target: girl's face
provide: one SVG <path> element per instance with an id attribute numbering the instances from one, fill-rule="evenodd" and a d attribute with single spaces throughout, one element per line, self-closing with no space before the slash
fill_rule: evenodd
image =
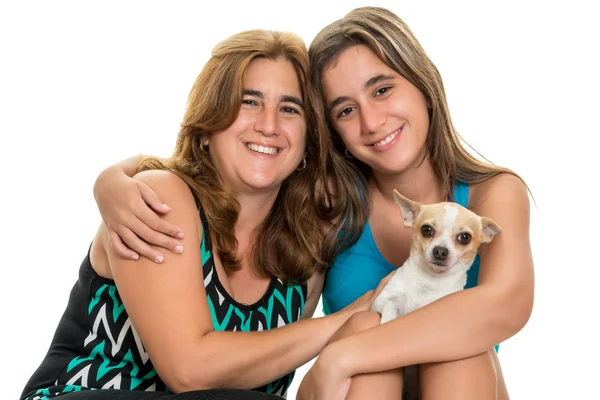
<path id="1" fill-rule="evenodd" d="M 282 182 L 298 168 L 304 155 L 306 143 L 306 123 L 302 95 L 294 66 L 288 60 L 282 59 L 273 60 L 258 58 L 250 63 L 243 77 L 244 92 L 243 99 L 237 118 L 230 127 L 223 131 L 212 134 L 208 140 L 209 151 L 218 172 L 226 187 L 239 193 L 246 193 L 279 188 Z"/>
<path id="2" fill-rule="evenodd" d="M 426 149 L 425 145 L 429 124 L 428 106 L 425 97 L 415 86 L 380 60 L 367 46 L 357 45 L 342 51 L 332 65 L 324 70 L 322 80 L 327 111 L 333 126 L 352 155 L 369 166 L 376 172 L 386 174 L 398 174 L 418 165 Z"/>

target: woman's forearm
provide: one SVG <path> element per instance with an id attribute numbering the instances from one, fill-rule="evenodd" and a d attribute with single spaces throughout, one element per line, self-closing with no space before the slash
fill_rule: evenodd
<path id="1" fill-rule="evenodd" d="M 359 374 L 390 370 L 409 365 L 433 362 L 440 362 L 461 359 L 482 353 L 517 333 L 526 323 L 530 315 L 532 299 L 519 294 L 516 290 L 509 293 L 485 287 L 477 287 L 450 295 L 404 316 L 387 323 L 333 343 L 324 350 L 321 357 L 323 362 L 336 368 L 344 368 L 344 376 L 353 376 Z"/>
<path id="2" fill-rule="evenodd" d="M 345 322 L 349 313 L 341 312 L 325 317 L 304 320 L 268 331 L 258 332 L 233 332 L 213 331 L 203 336 L 196 346 L 197 357 L 180 357 L 184 361 L 177 366 L 182 369 L 176 373 L 178 384 L 170 388 L 178 392 L 211 388 L 236 388 L 249 389 L 262 386 L 283 376 L 314 358 L 325 346 L 331 337 Z"/>

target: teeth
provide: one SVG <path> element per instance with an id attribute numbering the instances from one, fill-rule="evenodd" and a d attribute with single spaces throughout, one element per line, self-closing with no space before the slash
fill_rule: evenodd
<path id="1" fill-rule="evenodd" d="M 392 141 L 398 134 L 400 130 L 397 130 L 382 140 L 373 145 L 377 147 L 382 146 Z"/>
<path id="2" fill-rule="evenodd" d="M 279 150 L 278 148 L 259 145 L 249 143 L 245 146 L 249 149 L 255 152 L 272 155 L 277 154 Z"/>

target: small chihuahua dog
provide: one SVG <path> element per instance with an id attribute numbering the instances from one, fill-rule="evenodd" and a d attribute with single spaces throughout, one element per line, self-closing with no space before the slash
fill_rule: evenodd
<path id="1" fill-rule="evenodd" d="M 398 191 L 394 190 L 394 198 L 402 213 L 404 226 L 408 228 L 413 228 L 412 241 L 409 258 L 394 274 L 375 300 L 370 310 L 381 313 L 381 324 L 404 315 L 440 298 L 463 289 L 466 283 L 468 270 L 474 261 L 480 244 L 490 242 L 495 235 L 501 232 L 501 228 L 491 219 L 479 216 L 456 203 L 446 202 L 429 205 L 421 205 L 402 196 Z"/>

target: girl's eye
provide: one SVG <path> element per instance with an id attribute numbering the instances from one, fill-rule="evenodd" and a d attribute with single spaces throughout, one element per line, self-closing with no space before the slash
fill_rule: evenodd
<path id="1" fill-rule="evenodd" d="M 353 111 L 354 108 L 352 107 L 349 107 L 342 109 L 338 115 L 338 118 L 341 117 L 345 116 L 349 114 Z"/>
<path id="2" fill-rule="evenodd" d="M 242 104 L 251 105 L 257 105 L 257 102 L 253 100 L 249 99 L 243 99 L 242 102 Z"/>
<path id="3" fill-rule="evenodd" d="M 376 91 L 375 96 L 380 96 L 388 92 L 391 88 L 389 87 L 385 87 Z"/>

